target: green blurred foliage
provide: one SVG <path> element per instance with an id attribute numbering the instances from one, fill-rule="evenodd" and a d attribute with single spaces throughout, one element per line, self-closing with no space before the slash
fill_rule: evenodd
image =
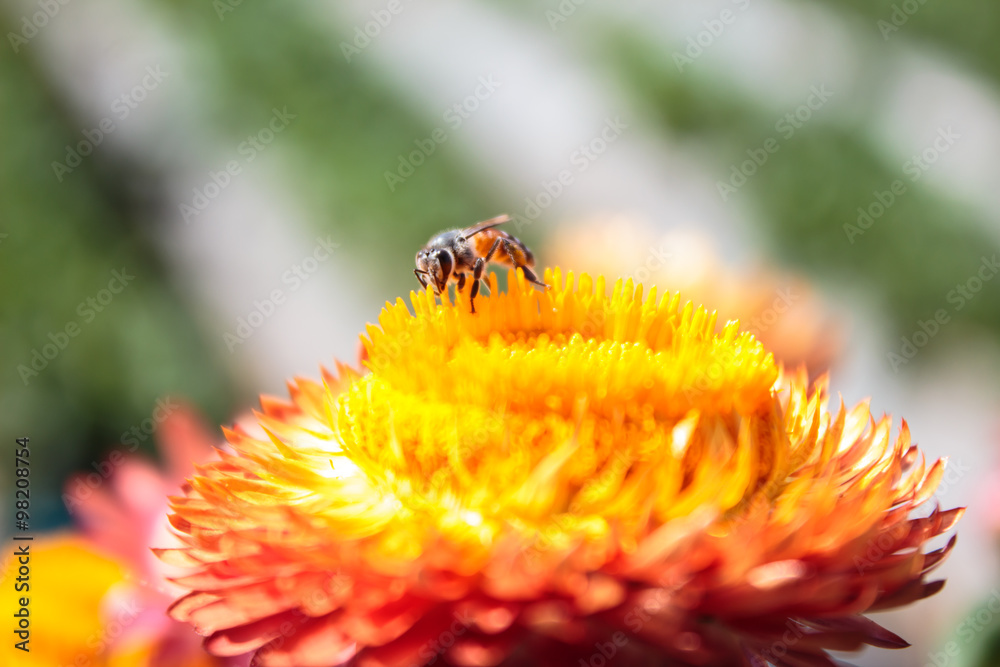
<path id="1" fill-rule="evenodd" d="M 966 614 L 958 623 L 950 637 L 931 658 L 934 664 L 955 665 L 955 667 L 995 667 L 1000 664 L 1000 588 L 994 588 L 991 592 L 990 597 Z"/>
<path id="2" fill-rule="evenodd" d="M 5 438 L 30 436 L 32 449 L 33 525 L 40 528 L 64 515 L 57 493 L 70 470 L 88 468 L 110 447 L 122 447 L 121 434 L 149 417 L 157 398 L 167 394 L 184 395 L 217 419 L 229 412 L 231 390 L 223 363 L 209 354 L 185 304 L 173 290 L 142 231 L 152 214 L 130 187 L 126 174 L 136 171 L 103 163 L 98 155 L 88 157 L 59 183 L 50 163 L 65 160 L 66 146 L 81 141 L 80 128 L 49 87 L 29 52 L 18 54 L 0 48 L 0 231 L 0 282 L 5 288 L 0 304 L 0 405 L 6 421 Z M 86 303 L 106 288 L 116 269 L 135 276 L 107 305 Z M 12 483 L 12 456 L 0 456 L 0 490 Z M 71 338 L 65 330 L 71 323 L 80 328 Z M 152 453 L 150 440 L 142 448 Z"/>
<path id="3" fill-rule="evenodd" d="M 861 30 L 870 30 L 872 37 L 887 44 L 900 39 L 911 40 L 916 47 L 930 45 L 937 47 L 943 55 L 984 75 L 996 83 L 1000 83 L 1000 42 L 996 39 L 1000 30 L 1000 4 L 989 0 L 949 0 L 945 3 L 926 0 L 820 0 L 820 2 L 857 19 Z"/>
<path id="4" fill-rule="evenodd" d="M 912 182 L 899 165 L 888 163 L 871 142 L 862 123 L 845 127 L 825 121 L 820 110 L 790 137 L 775 129 L 783 114 L 762 106 L 710 75 L 688 69 L 681 73 L 666 50 L 627 31 L 610 30 L 602 53 L 639 104 L 662 129 L 682 141 L 690 139 L 714 148 L 716 179 L 728 183 L 734 166 L 748 159 L 747 151 L 760 149 L 768 138 L 776 138 L 781 146 L 739 189 L 726 193 L 728 203 L 749 208 L 784 261 L 818 277 L 852 286 L 869 294 L 891 316 L 900 335 L 912 334 L 919 320 L 927 320 L 937 309 L 955 310 L 946 299 L 950 291 L 976 274 L 984 255 L 990 257 L 1000 249 L 984 231 L 974 212 L 925 185 L 923 179 Z M 857 225 L 860 207 L 866 208 L 898 178 L 908 188 L 862 235 L 849 234 L 844 225 Z M 1000 331 L 1000 302 L 985 296 L 973 299 L 954 316 Z"/>

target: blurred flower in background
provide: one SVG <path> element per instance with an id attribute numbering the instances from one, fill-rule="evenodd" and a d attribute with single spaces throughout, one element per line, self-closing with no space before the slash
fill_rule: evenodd
<path id="1" fill-rule="evenodd" d="M 20 608 L 16 601 L 21 593 L 29 595 L 33 602 L 30 612 L 30 635 L 18 636 L 12 641 L 5 641 L 0 649 L 5 665 L 25 665 L 31 667 L 52 667 L 56 665 L 77 664 L 108 665 L 110 646 L 136 614 L 135 602 L 118 595 L 117 586 L 124 580 L 125 570 L 121 563 L 97 551 L 94 546 L 78 536 L 55 535 L 31 545 L 30 564 L 38 571 L 47 570 L 51 574 L 44 579 L 34 581 L 34 590 L 15 592 L 14 587 L 20 565 L 18 557 L 9 558 L 4 569 L 3 616 L 11 619 Z M 134 652 L 143 652 L 139 646 L 122 647 L 121 654 L 132 656 Z M 15 643 L 29 639 L 30 652 L 16 650 Z"/>
<path id="2" fill-rule="evenodd" d="M 741 329 L 753 333 L 790 370 L 804 364 L 814 378 L 830 369 L 842 344 L 845 324 L 802 278 L 775 275 L 775 271 L 763 268 L 739 271 L 725 265 L 709 238 L 694 230 L 676 230 L 658 235 L 647 225 L 620 219 L 561 225 L 553 234 L 544 255 L 553 264 L 604 275 L 621 275 L 645 286 L 669 286 L 694 302 L 706 304 L 718 311 L 720 321 L 740 320 Z"/>
<path id="3" fill-rule="evenodd" d="M 512 232 L 534 249 L 540 265 L 632 275 L 647 267 L 661 290 L 678 289 L 752 328 L 791 367 L 804 362 L 814 377 L 833 367 L 830 387 L 852 404 L 874 394 L 874 413 L 906 414 L 924 452 L 951 460 L 935 498 L 943 507 L 970 505 L 962 542 L 944 567 L 950 584 L 932 603 L 879 620 L 916 643 L 911 651 L 860 655 L 856 662 L 872 667 L 967 661 L 986 633 L 957 634 L 971 610 L 999 587 L 995 538 L 980 498 L 998 461 L 993 433 L 1000 396 L 1000 280 L 1000 182 L 1000 6 L 988 0 L 916 3 L 896 0 L 716 0 L 700 3 L 438 1 L 431 3 L 355 0 L 272 4 L 177 0 L 7 1 L 0 6 L 0 281 L 0 408 L 14 436 L 33 439 L 31 527 L 38 531 L 66 530 L 73 521 L 61 497 L 68 478 L 99 472 L 113 451 L 154 457 L 158 399 L 183 395 L 214 425 L 323 360 L 354 357 L 357 332 L 378 316 L 378 305 L 414 289 L 413 254 L 433 233 L 509 212 Z M 0 533 L 13 530 L 13 460 L 0 456 Z M 671 252 L 656 273 L 646 263 L 665 241 Z M 941 652 L 957 636 L 956 656 Z"/>
<path id="4" fill-rule="evenodd" d="M 196 464 L 216 459 L 213 438 L 190 407 L 165 400 L 167 411 L 156 437 L 166 468 L 162 471 L 145 458 L 113 450 L 97 471 L 78 475 L 68 482 L 63 498 L 77 523 L 77 531 L 42 538 L 37 544 L 18 542 L 30 548 L 30 564 L 35 574 L 24 593 L 31 601 L 30 653 L 17 652 L 8 641 L 2 649 L 10 665 L 104 665 L 111 667 L 235 667 L 247 664 L 246 660 L 222 661 L 203 652 L 201 639 L 190 628 L 167 617 L 167 608 L 180 589 L 167 580 L 173 572 L 155 557 L 151 548 L 174 541 L 167 529 L 167 497 L 180 492 L 183 480 L 194 472 Z M 4 576 L 4 586 L 13 589 L 19 562 L 14 558 Z M 5 589 L 4 599 L 12 603 L 19 595 Z"/>

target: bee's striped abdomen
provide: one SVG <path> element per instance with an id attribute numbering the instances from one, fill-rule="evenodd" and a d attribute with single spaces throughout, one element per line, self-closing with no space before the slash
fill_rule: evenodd
<path id="1" fill-rule="evenodd" d="M 505 231 L 497 229 L 487 229 L 470 239 L 475 243 L 476 256 L 485 257 L 499 237 L 508 240 L 507 247 L 513 255 L 513 259 L 501 243 L 489 261 L 513 267 L 519 265 L 534 266 L 534 259 L 532 253 L 520 240 Z"/>

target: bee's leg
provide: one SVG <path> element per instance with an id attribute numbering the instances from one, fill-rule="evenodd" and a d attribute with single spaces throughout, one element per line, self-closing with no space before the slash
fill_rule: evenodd
<path id="1" fill-rule="evenodd" d="M 427 279 L 423 276 L 427 273 L 418 269 L 414 269 L 414 273 L 418 280 L 421 284 L 424 290 L 426 290 L 428 284 Z"/>
<path id="2" fill-rule="evenodd" d="M 478 294 L 486 262 L 485 258 L 478 258 L 474 265 L 473 275 L 471 283 L 470 296 L 471 312 L 475 314 L 474 300 Z"/>
<path id="3" fill-rule="evenodd" d="M 534 284 L 546 288 L 550 287 L 545 283 L 540 281 L 531 269 L 526 266 L 522 264 L 517 267 L 521 269 L 524 274 L 526 279 L 530 282 Z"/>
<path id="4" fill-rule="evenodd" d="M 486 255 L 483 259 L 484 263 L 489 262 L 492 257 L 500 245 L 504 240 L 502 237 L 497 237 L 490 249 Z"/>
<path id="5" fill-rule="evenodd" d="M 516 254 L 514 245 L 510 240 L 500 237 L 494 243 L 488 256 L 493 254 L 493 252 L 498 245 L 502 245 L 511 262 L 515 269 L 520 269 L 528 281 L 536 285 L 547 288 L 550 286 L 540 281 L 534 273 L 526 264 L 519 262 Z"/>
<path id="6" fill-rule="evenodd" d="M 451 274 L 456 278 L 457 282 L 456 287 L 456 300 L 459 293 L 464 289 L 466 282 L 466 275 L 462 272 L 458 272 Z"/>

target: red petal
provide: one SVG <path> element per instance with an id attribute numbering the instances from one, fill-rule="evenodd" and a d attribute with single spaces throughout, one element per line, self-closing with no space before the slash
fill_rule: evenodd
<path id="1" fill-rule="evenodd" d="M 882 648 L 905 648 L 911 645 L 895 634 L 869 619 L 863 616 L 858 615 L 841 618 L 804 619 L 803 622 L 816 629 L 834 632 L 851 632 L 863 635 L 865 643 Z"/>
<path id="2" fill-rule="evenodd" d="M 283 635 L 283 630 L 290 634 L 303 622 L 304 618 L 298 612 L 290 611 L 253 623 L 217 632 L 205 640 L 205 649 L 210 653 L 217 656 L 228 657 L 239 655 L 255 650 Z"/>
<path id="3" fill-rule="evenodd" d="M 314 619 L 309 621 L 260 649 L 254 657 L 254 665 L 262 667 L 330 667 L 350 660 L 356 653 L 356 644 L 339 630 L 336 622 L 332 615 L 321 619 Z"/>

